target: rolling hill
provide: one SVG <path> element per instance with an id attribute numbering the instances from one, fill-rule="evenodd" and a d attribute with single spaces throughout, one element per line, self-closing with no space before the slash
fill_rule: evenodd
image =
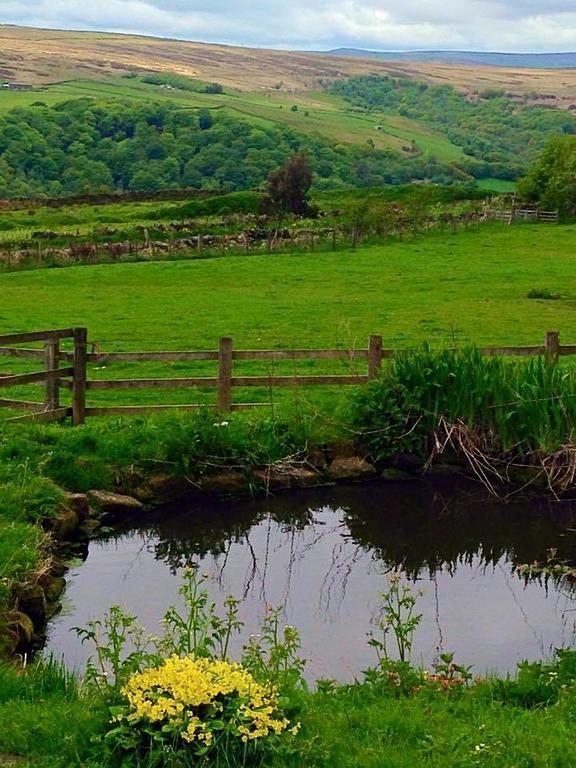
<path id="1" fill-rule="evenodd" d="M 498 88 L 520 95 L 535 94 L 547 96 L 560 106 L 576 103 L 576 73 L 570 70 L 534 69 L 405 61 L 385 61 L 356 55 L 346 56 L 327 53 L 294 52 L 235 47 L 121 34 L 48 30 L 0 25 L 0 77 L 10 82 L 37 85 L 80 79 L 101 79 L 130 72 L 165 71 L 221 83 L 228 88 L 249 91 L 278 88 L 284 90 L 315 90 L 330 82 L 351 76 L 371 73 L 417 79 L 433 84 L 448 84 L 467 92 Z"/>

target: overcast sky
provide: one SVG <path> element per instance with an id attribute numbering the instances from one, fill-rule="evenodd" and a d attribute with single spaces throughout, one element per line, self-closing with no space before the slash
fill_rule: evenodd
<path id="1" fill-rule="evenodd" d="M 576 0 L 101 0 L 97 2 L 82 0 L 0 0 L 0 20 L 5 23 L 67 29 L 85 29 L 140 33 L 201 41 L 283 48 L 324 50 L 340 46 L 392 50 L 428 49 L 432 48 L 527 52 L 576 50 Z"/>

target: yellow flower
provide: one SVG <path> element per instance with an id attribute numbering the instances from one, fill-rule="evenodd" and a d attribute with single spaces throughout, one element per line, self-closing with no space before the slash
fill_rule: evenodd
<path id="1" fill-rule="evenodd" d="M 241 664 L 217 660 L 172 656 L 159 667 L 144 670 L 133 675 L 121 691 L 129 704 L 129 713 L 122 718 L 137 727 L 139 722 L 168 727 L 181 735 L 182 741 L 210 746 L 214 740 L 214 731 L 221 730 L 223 718 L 228 730 L 245 742 L 284 732 L 290 724 L 287 719 L 279 716 L 276 687 L 260 685 Z M 296 733 L 299 726 L 294 726 L 291 731 Z"/>

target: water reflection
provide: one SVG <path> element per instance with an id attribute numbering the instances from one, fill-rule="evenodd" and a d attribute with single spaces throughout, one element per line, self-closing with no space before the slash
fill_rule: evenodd
<path id="1" fill-rule="evenodd" d="M 374 660 L 364 638 L 378 609 L 378 594 L 387 587 L 390 571 L 401 570 L 425 592 L 418 606 L 424 617 L 415 642 L 416 657 L 429 664 L 439 649 L 455 651 L 462 662 L 476 664 L 477 669 L 512 670 L 518 660 L 546 655 L 552 647 L 571 643 L 573 626 L 572 599 L 564 584 L 525 580 L 517 574 L 517 565 L 546 559 L 548 549 L 556 548 L 559 558 L 572 562 L 576 559 L 575 505 L 540 501 L 501 505 L 468 483 L 455 488 L 453 480 L 333 488 L 234 504 L 196 500 L 155 513 L 145 527 L 126 531 L 91 545 L 88 561 L 72 574 L 66 613 L 53 622 L 49 649 L 64 652 L 70 663 L 83 665 L 86 653 L 67 630 L 105 612 L 114 601 L 122 603 L 154 631 L 167 605 L 176 601 L 179 573 L 184 566 L 198 563 L 211 577 L 211 590 L 216 598 L 231 593 L 242 599 L 242 616 L 249 632 L 255 631 L 265 605 L 282 605 L 286 621 L 300 628 L 307 656 L 311 659 L 310 676 L 353 677 Z"/>

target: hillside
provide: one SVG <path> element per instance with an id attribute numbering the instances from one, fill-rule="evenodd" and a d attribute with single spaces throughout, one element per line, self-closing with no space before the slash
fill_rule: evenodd
<path id="1" fill-rule="evenodd" d="M 391 62 L 353 56 L 345 56 L 305 52 L 292 52 L 234 47 L 121 34 L 46 30 L 0 25 L 0 77 L 12 82 L 37 85 L 87 78 L 99 80 L 131 71 L 160 71 L 173 72 L 210 81 L 215 80 L 230 88 L 241 90 L 258 90 L 279 87 L 285 90 L 315 89 L 328 82 L 350 76 L 370 73 L 419 79 L 434 84 L 449 84 L 468 92 L 494 87 L 522 95 L 531 93 L 556 97 L 558 105 L 567 106 L 576 101 L 576 74 L 569 70 L 506 68 L 403 61 Z"/>
<path id="2" fill-rule="evenodd" d="M 515 53 L 464 51 L 377 51 L 349 48 L 339 48 L 328 52 L 339 56 L 369 58 L 390 61 L 432 62 L 457 65 L 474 65 L 510 68 L 546 69 L 559 69 L 576 68 L 576 52 L 552 53 Z"/>

